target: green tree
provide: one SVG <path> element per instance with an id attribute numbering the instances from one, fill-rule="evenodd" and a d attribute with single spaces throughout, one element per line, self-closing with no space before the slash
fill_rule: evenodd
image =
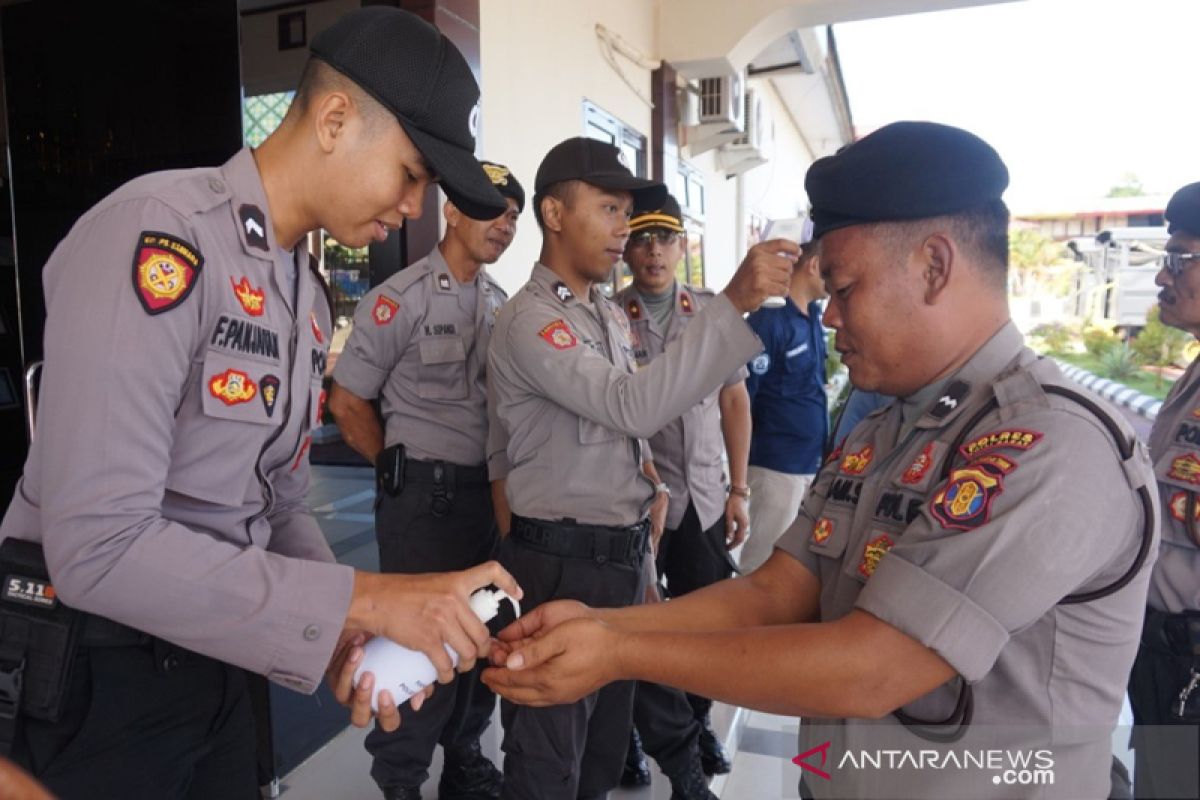
<path id="1" fill-rule="evenodd" d="M 1069 250 L 1064 245 L 1032 229 L 1014 229 L 1009 234 L 1010 265 L 1009 270 L 1009 290 L 1012 295 L 1020 297 L 1050 296 L 1063 297 L 1070 293 L 1078 264 L 1070 256 Z"/>
<path id="2" fill-rule="evenodd" d="M 1121 183 L 1114 186 L 1108 192 L 1107 197 L 1127 197 L 1144 196 L 1146 193 L 1140 179 L 1134 173 L 1124 173 L 1121 178 Z"/>

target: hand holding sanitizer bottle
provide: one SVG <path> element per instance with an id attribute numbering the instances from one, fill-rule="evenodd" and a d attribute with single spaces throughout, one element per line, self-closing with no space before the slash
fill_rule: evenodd
<path id="1" fill-rule="evenodd" d="M 412 650 L 383 637 L 376 637 L 365 643 L 363 660 L 354 672 L 353 681 L 356 688 L 365 672 L 372 672 L 375 677 L 375 685 L 372 693 L 371 708 L 378 713 L 378 698 L 381 691 L 386 690 L 391 693 L 395 704 L 399 706 L 437 680 L 437 671 L 432 662 L 422 652 Z M 480 589 L 471 596 L 469 604 L 476 616 L 485 624 L 497 615 L 501 601 L 508 600 L 512 605 L 518 618 L 520 614 L 519 603 L 501 590 Z M 445 648 L 456 667 L 459 661 L 458 654 L 446 644 Z"/>

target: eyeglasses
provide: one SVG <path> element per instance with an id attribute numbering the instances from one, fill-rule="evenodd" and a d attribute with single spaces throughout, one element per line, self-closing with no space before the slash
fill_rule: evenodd
<path id="1" fill-rule="evenodd" d="M 678 241 L 681 235 L 677 232 L 671 231 L 661 230 L 659 231 L 643 231 L 632 235 L 629 240 L 629 244 L 636 248 L 642 248 L 649 247 L 652 241 L 657 240 L 658 244 L 662 246 L 668 246 Z"/>
<path id="2" fill-rule="evenodd" d="M 1162 266 L 1167 272 L 1173 276 L 1180 276 L 1192 260 L 1200 259 L 1200 253 L 1183 253 L 1165 252 L 1160 257 Z"/>

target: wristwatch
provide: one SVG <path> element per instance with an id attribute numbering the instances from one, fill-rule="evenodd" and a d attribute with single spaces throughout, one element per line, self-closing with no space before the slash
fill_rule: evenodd
<path id="1" fill-rule="evenodd" d="M 664 482 L 660 482 L 656 484 L 655 483 L 654 487 L 656 494 L 665 494 L 670 497 L 671 493 L 669 486 Z"/>
<path id="2" fill-rule="evenodd" d="M 731 495 L 736 495 L 748 500 L 751 498 L 751 489 L 747 486 L 738 486 L 730 485 L 728 490 Z"/>

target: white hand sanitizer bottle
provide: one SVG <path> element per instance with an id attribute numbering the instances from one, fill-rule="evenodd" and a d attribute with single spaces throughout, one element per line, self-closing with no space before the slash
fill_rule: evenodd
<path id="1" fill-rule="evenodd" d="M 433 664 L 423 653 L 409 649 L 383 637 L 375 637 L 366 643 L 364 657 L 353 677 L 353 682 L 356 687 L 365 671 L 374 673 L 375 684 L 371 700 L 372 709 L 378 713 L 378 697 L 380 692 L 386 689 L 390 692 L 396 705 L 400 706 L 436 680 L 437 672 Z M 485 624 L 497 615 L 501 601 L 508 600 L 512 605 L 517 616 L 521 616 L 519 604 L 502 590 L 481 589 L 471 596 L 469 604 L 476 616 Z M 446 644 L 446 650 L 456 667 L 459 660 L 458 654 Z"/>

